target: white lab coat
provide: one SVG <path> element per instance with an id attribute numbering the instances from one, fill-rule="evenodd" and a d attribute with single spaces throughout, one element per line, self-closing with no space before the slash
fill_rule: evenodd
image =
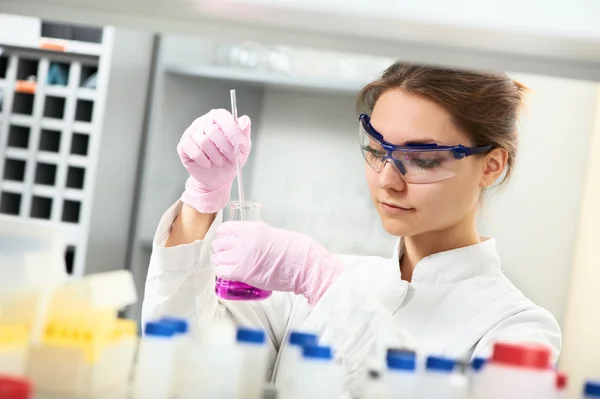
<path id="1" fill-rule="evenodd" d="M 561 331 L 552 314 L 528 300 L 502 273 L 493 238 L 476 245 L 436 254 L 425 258 L 417 265 L 410 284 L 401 279 L 398 260 L 403 247 L 401 239 L 391 258 L 372 256 L 340 256 L 347 267 L 311 310 L 305 298 L 290 293 L 276 292 L 269 299 L 259 302 L 239 302 L 222 300 L 214 294 L 214 267 L 210 260 L 212 237 L 222 218 L 220 213 L 204 239 L 190 244 L 168 248 L 164 247 L 171 225 L 182 207 L 180 201 L 171 207 L 161 219 L 154 240 L 143 305 L 142 323 L 166 314 L 191 319 L 196 334 L 204 323 L 219 318 L 230 318 L 238 324 L 262 328 L 268 333 L 272 379 L 276 378 L 278 369 L 286 367 L 287 337 L 292 330 L 312 331 L 320 334 L 321 340 L 334 348 L 337 360 L 345 366 L 351 389 L 353 381 L 359 381 L 369 358 L 384 347 L 413 345 L 420 353 L 443 355 L 459 358 L 489 355 L 493 342 L 499 340 L 542 343 L 552 347 L 555 361 L 561 348 Z"/>

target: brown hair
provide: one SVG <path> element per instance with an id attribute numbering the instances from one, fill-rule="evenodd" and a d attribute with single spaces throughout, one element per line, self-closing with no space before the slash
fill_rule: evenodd
<path id="1" fill-rule="evenodd" d="M 357 98 L 357 112 L 370 114 L 380 96 L 388 90 L 400 89 L 408 93 L 426 97 L 446 109 L 451 115 L 456 126 L 468 135 L 475 146 L 491 145 L 506 150 L 508 154 L 506 171 L 500 183 L 504 183 L 511 175 L 514 165 L 518 144 L 517 130 L 518 116 L 527 88 L 502 73 L 478 72 L 423 65 L 398 62 L 386 69 L 380 78 L 362 88 Z"/>

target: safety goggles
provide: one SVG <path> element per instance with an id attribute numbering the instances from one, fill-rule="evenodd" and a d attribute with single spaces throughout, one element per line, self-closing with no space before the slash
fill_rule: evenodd
<path id="1" fill-rule="evenodd" d="M 450 146 L 445 146 L 434 144 L 409 143 L 404 146 L 398 146 L 385 141 L 382 134 L 376 131 L 370 123 L 370 117 L 362 113 L 359 118 L 359 131 L 361 150 L 367 164 L 379 173 L 387 162 L 391 163 L 407 183 L 422 184 L 438 182 L 455 176 L 459 160 L 472 155 L 485 153 L 494 147 L 490 145 L 475 147 L 467 147 L 462 145 Z"/>

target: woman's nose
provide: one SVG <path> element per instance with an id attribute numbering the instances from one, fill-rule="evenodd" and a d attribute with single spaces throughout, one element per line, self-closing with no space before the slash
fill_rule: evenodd
<path id="1" fill-rule="evenodd" d="M 379 187 L 385 190 L 392 189 L 396 191 L 403 191 L 406 187 L 406 183 L 402 177 L 401 173 L 399 172 L 393 164 L 393 160 L 389 159 L 383 165 L 379 175 Z"/>

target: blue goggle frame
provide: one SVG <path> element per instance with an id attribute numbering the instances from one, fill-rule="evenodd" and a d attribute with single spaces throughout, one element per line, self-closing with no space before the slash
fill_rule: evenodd
<path id="1" fill-rule="evenodd" d="M 429 144 L 408 144 L 404 146 L 398 146 L 385 141 L 382 134 L 377 131 L 370 123 L 370 117 L 366 114 L 360 114 L 359 119 L 362 127 L 368 135 L 379 143 L 388 152 L 387 157 L 393 159 L 392 154 L 393 151 L 415 152 L 442 151 L 450 151 L 455 159 L 462 159 L 468 156 L 485 153 L 494 147 L 491 145 L 472 147 L 467 147 L 462 145 L 450 146 L 441 146 L 435 143 Z"/>

